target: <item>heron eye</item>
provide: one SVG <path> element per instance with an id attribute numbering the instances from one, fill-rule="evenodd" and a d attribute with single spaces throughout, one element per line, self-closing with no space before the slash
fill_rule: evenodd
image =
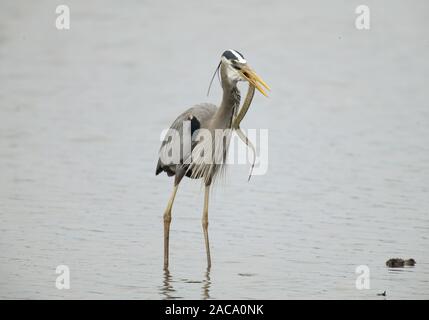
<path id="1" fill-rule="evenodd" d="M 236 65 L 233 65 L 233 68 L 237 70 L 240 70 L 240 67 Z"/>

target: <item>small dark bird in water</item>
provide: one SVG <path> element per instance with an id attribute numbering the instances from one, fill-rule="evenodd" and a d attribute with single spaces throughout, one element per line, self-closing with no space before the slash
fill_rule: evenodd
<path id="1" fill-rule="evenodd" d="M 376 295 L 381 296 L 386 296 L 386 291 L 382 292 L 384 293 L 379 293 Z"/>
<path id="2" fill-rule="evenodd" d="M 417 262 L 413 259 L 412 258 L 404 260 L 405 259 L 397 258 L 393 258 L 386 261 L 386 266 L 390 268 L 398 268 L 406 266 L 414 266 L 416 263 Z"/>
<path id="3" fill-rule="evenodd" d="M 405 260 L 405 265 L 408 266 L 415 266 L 416 262 L 414 259 L 410 258 L 411 259 Z"/>

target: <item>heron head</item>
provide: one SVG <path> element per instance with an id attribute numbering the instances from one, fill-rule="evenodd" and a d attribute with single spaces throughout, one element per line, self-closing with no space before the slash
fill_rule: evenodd
<path id="1" fill-rule="evenodd" d="M 225 51 L 222 55 L 220 64 L 222 76 L 227 78 L 231 82 L 235 83 L 239 81 L 247 81 L 250 83 L 264 95 L 267 96 L 266 90 L 270 90 L 270 88 L 248 65 L 242 54 L 235 50 L 229 50 Z"/>

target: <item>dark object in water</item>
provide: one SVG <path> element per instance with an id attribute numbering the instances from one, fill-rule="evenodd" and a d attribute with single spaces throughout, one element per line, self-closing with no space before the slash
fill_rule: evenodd
<path id="1" fill-rule="evenodd" d="M 397 258 L 393 258 L 386 261 L 386 266 L 392 268 L 397 268 L 407 266 L 414 266 L 416 263 L 417 262 L 413 259 L 412 258 L 404 260 L 404 259 Z"/>
<path id="2" fill-rule="evenodd" d="M 386 296 L 386 290 L 382 293 L 379 293 L 376 295 L 381 296 Z"/>

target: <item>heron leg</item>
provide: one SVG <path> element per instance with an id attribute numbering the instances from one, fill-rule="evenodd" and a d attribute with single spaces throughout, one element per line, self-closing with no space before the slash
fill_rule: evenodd
<path id="1" fill-rule="evenodd" d="M 167 205 L 167 207 L 164 214 L 164 263 L 164 270 L 168 269 L 169 259 L 169 237 L 171 218 L 171 212 L 176 193 L 178 188 L 178 184 L 175 184 L 174 187 L 172 194 Z"/>
<path id="2" fill-rule="evenodd" d="M 209 199 L 210 185 L 206 185 L 205 188 L 204 207 L 203 211 L 202 224 L 204 235 L 206 249 L 207 259 L 207 264 L 208 270 L 211 266 L 211 261 L 210 250 L 208 232 L 208 205 Z"/>

